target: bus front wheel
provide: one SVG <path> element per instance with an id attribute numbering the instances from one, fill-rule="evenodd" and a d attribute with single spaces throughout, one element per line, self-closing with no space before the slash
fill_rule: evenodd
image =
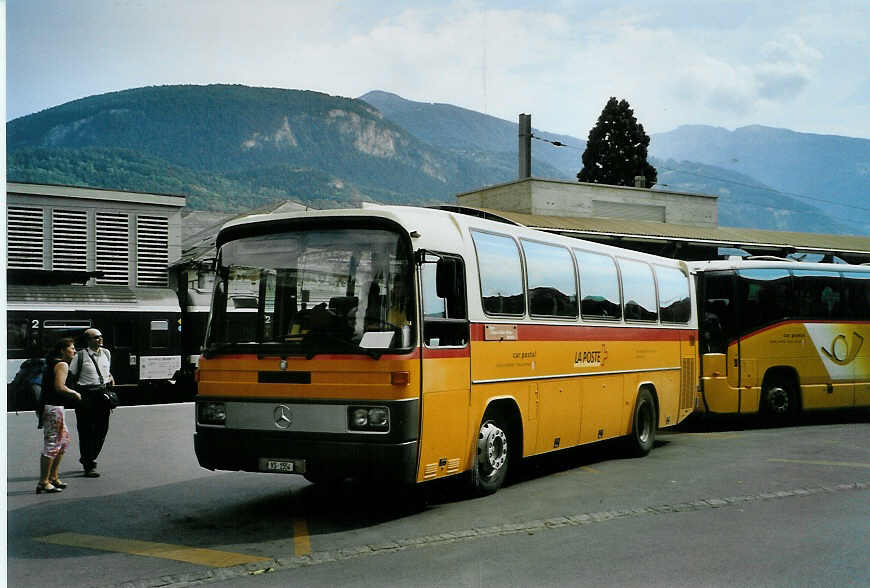
<path id="1" fill-rule="evenodd" d="M 480 428 L 476 448 L 476 453 L 472 475 L 472 490 L 479 495 L 491 494 L 498 490 L 505 480 L 508 467 L 508 439 L 505 426 L 497 419 L 485 419 Z"/>
<path id="2" fill-rule="evenodd" d="M 646 456 L 650 451 L 654 444 L 657 426 L 657 413 L 655 403 L 651 393 L 648 389 L 644 388 L 639 391 L 634 409 L 632 433 L 629 438 L 629 444 L 631 453 L 637 456 Z"/>

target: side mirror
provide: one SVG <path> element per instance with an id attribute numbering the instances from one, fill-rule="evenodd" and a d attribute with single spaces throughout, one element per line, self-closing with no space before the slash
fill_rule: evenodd
<path id="1" fill-rule="evenodd" d="M 438 260 L 436 270 L 436 295 L 440 298 L 446 299 L 455 295 L 459 290 L 458 286 L 459 272 L 459 264 L 457 260 L 449 258 L 442 258 Z"/>

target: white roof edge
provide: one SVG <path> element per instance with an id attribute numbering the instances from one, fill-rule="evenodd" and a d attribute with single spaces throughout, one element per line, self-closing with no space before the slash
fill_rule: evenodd
<path id="1" fill-rule="evenodd" d="M 118 201 L 168 206 L 182 208 L 186 203 L 186 196 L 123 191 L 97 188 L 8 182 L 5 187 L 8 194 L 22 194 L 40 196 L 74 198 L 80 199 Z"/>
<path id="2" fill-rule="evenodd" d="M 574 233 L 582 235 L 612 237 L 620 237 L 628 240 L 637 239 L 661 241 L 677 241 L 720 245 L 724 247 L 739 247 L 743 245 L 756 247 L 773 248 L 790 248 L 797 251 L 842 253 L 866 255 L 867 250 L 839 249 L 835 248 L 781 243 L 753 242 L 744 240 L 707 239 L 692 237 L 670 236 L 643 234 L 635 234 L 627 235 L 623 233 L 608 231 L 597 231 L 581 229 L 565 229 L 561 228 L 525 225 L 529 228 L 545 232 Z"/>

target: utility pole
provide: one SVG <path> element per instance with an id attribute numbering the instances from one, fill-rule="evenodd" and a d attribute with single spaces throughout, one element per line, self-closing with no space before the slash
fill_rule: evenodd
<path id="1" fill-rule="evenodd" d="M 519 114 L 518 155 L 518 179 L 531 178 L 531 114 Z"/>

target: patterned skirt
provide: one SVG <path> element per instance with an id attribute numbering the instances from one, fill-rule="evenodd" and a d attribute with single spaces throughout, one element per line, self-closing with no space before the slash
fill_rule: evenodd
<path id="1" fill-rule="evenodd" d="M 70 442 L 70 438 L 65 423 L 63 406 L 45 405 L 43 412 L 44 446 L 42 456 L 53 459 L 66 450 Z"/>

